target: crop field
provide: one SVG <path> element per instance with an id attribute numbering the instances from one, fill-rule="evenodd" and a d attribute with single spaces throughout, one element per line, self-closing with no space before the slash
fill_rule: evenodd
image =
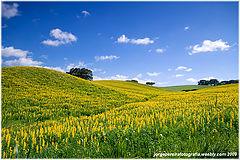
<path id="1" fill-rule="evenodd" d="M 2 67 L 2 97 L 1 120 L 2 129 L 1 132 L 1 158 L 162 158 L 155 155 L 159 153 L 226 153 L 226 155 L 217 156 L 213 158 L 237 158 L 239 154 L 239 143 L 238 138 L 239 128 L 238 107 L 239 105 L 238 84 L 225 85 L 201 89 L 189 92 L 171 91 L 132 82 L 114 81 L 88 81 L 63 73 L 47 69 L 34 67 Z M 169 158 L 207 158 L 194 156 L 188 157 L 175 156 Z M 231 157 L 228 157 L 230 152 Z"/>

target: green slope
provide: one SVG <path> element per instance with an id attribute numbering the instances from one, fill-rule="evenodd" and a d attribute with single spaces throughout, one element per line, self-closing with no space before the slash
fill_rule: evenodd
<path id="1" fill-rule="evenodd" d="M 111 80 L 102 80 L 100 81 L 95 81 L 92 83 L 97 84 L 106 87 L 110 89 L 113 89 L 125 94 L 130 95 L 128 96 L 132 95 L 140 97 L 144 97 L 147 99 L 148 99 L 154 96 L 167 92 L 168 91 L 158 88 L 159 87 L 150 86 L 138 83 L 132 82 L 123 81 Z"/>
<path id="2" fill-rule="evenodd" d="M 22 122 L 43 121 L 51 119 L 57 119 L 61 117 L 70 116 L 78 117 L 84 115 L 90 115 L 104 112 L 105 107 L 108 110 L 112 108 L 119 107 L 124 104 L 129 103 L 142 101 L 146 101 L 145 97 L 141 97 L 125 94 L 114 89 L 106 87 L 60 72 L 48 69 L 33 67 L 2 67 L 2 120 L 8 119 L 8 121 L 3 121 L 3 125 L 17 120 Z M 13 116 L 8 114 L 15 114 Z"/>
<path id="3" fill-rule="evenodd" d="M 177 91 L 190 90 L 197 89 L 195 90 L 206 88 L 208 88 L 212 86 L 202 85 L 183 85 L 181 86 L 173 86 L 165 87 L 161 87 L 159 88 L 164 89 L 170 91 Z"/>

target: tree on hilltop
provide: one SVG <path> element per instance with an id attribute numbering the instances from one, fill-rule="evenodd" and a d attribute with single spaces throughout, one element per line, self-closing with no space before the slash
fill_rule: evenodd
<path id="1" fill-rule="evenodd" d="M 151 85 L 151 86 L 155 84 L 155 82 L 146 82 L 147 85 Z"/>
<path id="2" fill-rule="evenodd" d="M 70 74 L 77 77 L 91 81 L 93 80 L 93 75 L 91 70 L 84 68 L 79 69 L 81 68 L 71 68 L 69 72 L 65 72 L 68 74 Z"/>

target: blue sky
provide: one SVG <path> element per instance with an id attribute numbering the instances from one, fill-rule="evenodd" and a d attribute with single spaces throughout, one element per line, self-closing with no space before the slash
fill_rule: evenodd
<path id="1" fill-rule="evenodd" d="M 87 68 L 93 70 L 94 80 L 108 79 L 119 80 L 135 79 L 142 83 L 148 81 L 152 81 L 156 82 L 156 86 L 165 86 L 195 84 L 201 79 L 217 78 L 219 80 L 223 80 L 238 79 L 238 2 L 10 2 L 4 2 L 2 5 L 2 66 L 38 66 L 53 69 L 64 72 L 69 71 L 72 67 Z"/>

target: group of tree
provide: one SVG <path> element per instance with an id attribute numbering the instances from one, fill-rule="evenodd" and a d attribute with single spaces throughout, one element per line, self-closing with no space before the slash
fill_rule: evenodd
<path id="1" fill-rule="evenodd" d="M 151 86 L 155 84 L 155 82 L 146 82 L 146 84 Z"/>
<path id="2" fill-rule="evenodd" d="M 155 82 L 146 82 L 147 85 L 151 85 L 151 86 L 155 84 Z M 125 80 L 128 82 L 133 82 L 138 83 L 138 81 L 136 80 Z"/>
<path id="3" fill-rule="evenodd" d="M 220 82 L 216 79 L 212 79 L 208 80 L 200 80 L 198 83 L 198 85 L 209 85 L 213 86 L 220 85 L 230 84 L 239 83 L 239 80 L 235 80 L 223 81 Z"/>
<path id="4" fill-rule="evenodd" d="M 128 82 L 133 82 L 138 83 L 138 81 L 136 80 L 125 80 Z"/>
<path id="5" fill-rule="evenodd" d="M 91 70 L 84 68 L 79 69 L 81 68 L 71 68 L 69 72 L 66 72 L 66 73 L 77 77 L 91 81 L 93 80 L 93 75 Z"/>

